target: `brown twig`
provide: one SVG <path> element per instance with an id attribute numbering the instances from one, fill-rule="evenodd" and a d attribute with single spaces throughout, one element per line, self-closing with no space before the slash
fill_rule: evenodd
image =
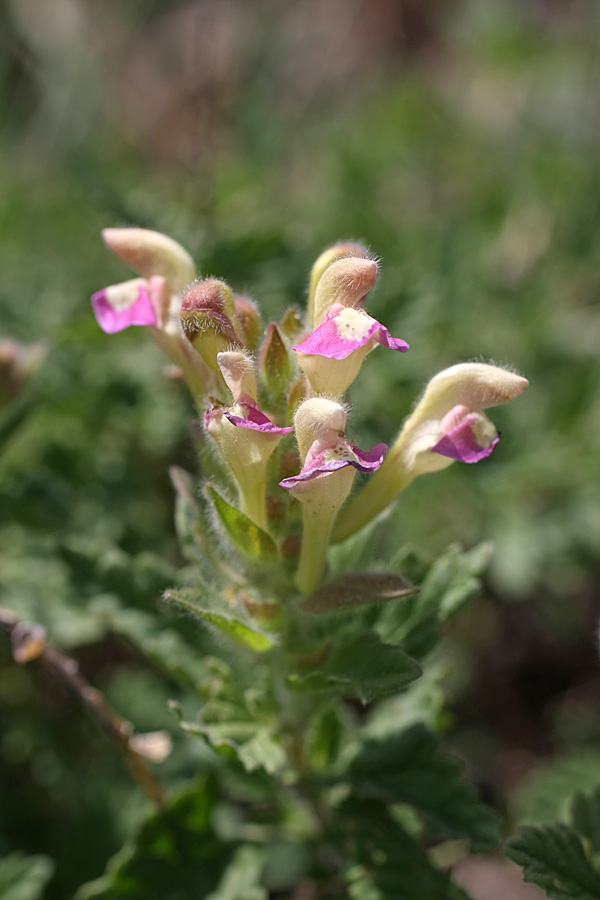
<path id="1" fill-rule="evenodd" d="M 103 729 L 117 744 L 124 754 L 133 775 L 149 799 L 158 805 L 163 803 L 163 790 L 141 753 L 132 746 L 133 726 L 114 711 L 100 692 L 89 684 L 80 674 L 78 661 L 67 656 L 46 642 L 46 631 L 41 625 L 21 622 L 10 611 L 0 607 L 0 628 L 10 636 L 13 656 L 16 662 L 22 664 L 36 659 L 55 677 L 64 682 L 99 723 Z"/>

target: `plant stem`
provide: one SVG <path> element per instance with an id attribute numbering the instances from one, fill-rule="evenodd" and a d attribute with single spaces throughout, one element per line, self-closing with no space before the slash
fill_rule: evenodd
<path id="1" fill-rule="evenodd" d="M 37 659 L 52 675 L 65 683 L 88 711 L 92 713 L 103 729 L 117 744 L 126 756 L 131 772 L 149 799 L 158 806 L 163 802 L 163 790 L 143 756 L 132 747 L 133 726 L 113 710 L 100 692 L 89 684 L 80 674 L 78 662 L 49 645 L 45 642 L 45 629 L 39 625 L 21 622 L 8 610 L 0 607 L 0 629 L 4 630 L 11 638 L 15 661 L 22 663 Z"/>

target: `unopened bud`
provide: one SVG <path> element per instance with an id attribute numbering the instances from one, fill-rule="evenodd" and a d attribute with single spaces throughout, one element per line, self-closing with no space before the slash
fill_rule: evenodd
<path id="1" fill-rule="evenodd" d="M 334 262 L 345 257 L 356 257 L 369 258 L 367 249 L 361 244 L 357 242 L 341 242 L 326 249 L 317 259 L 312 268 L 310 279 L 308 305 L 308 323 L 312 324 L 314 313 L 314 303 L 317 286 L 326 269 Z"/>
<path id="2" fill-rule="evenodd" d="M 166 730 L 131 735 L 129 739 L 129 745 L 137 754 L 154 763 L 161 763 L 165 761 L 173 750 L 171 737 Z"/>
<path id="3" fill-rule="evenodd" d="M 318 397 L 306 400 L 297 410 L 294 420 L 294 426 L 300 454 L 303 463 L 312 444 L 316 441 L 330 447 L 334 447 L 345 431 L 347 418 L 346 410 L 340 403 L 326 398 Z"/>
<path id="4" fill-rule="evenodd" d="M 11 633 L 12 653 L 15 662 L 21 664 L 29 662 L 40 657 L 44 651 L 46 646 L 47 632 L 45 628 L 39 624 L 17 623 Z"/>
<path id="5" fill-rule="evenodd" d="M 286 312 L 280 321 L 278 326 L 280 333 L 292 341 L 300 335 L 303 330 L 303 323 L 299 313 L 294 307 L 290 307 Z"/>
<path id="6" fill-rule="evenodd" d="M 185 294 L 182 300 L 180 315 L 181 326 L 186 336 L 212 371 L 220 374 L 217 359 L 217 354 L 241 344 L 231 317 L 232 312 L 237 322 L 233 297 L 227 285 L 215 279 L 208 279 L 195 286 Z"/>
<path id="7" fill-rule="evenodd" d="M 282 391 L 290 380 L 291 370 L 290 360 L 286 346 L 276 325 L 271 323 L 268 329 L 266 338 L 260 355 L 259 368 L 261 377 L 268 390 L 274 394 Z"/>
<path id="8" fill-rule="evenodd" d="M 365 298 L 374 285 L 378 274 L 378 267 L 375 260 L 362 257 L 345 257 L 330 264 L 324 272 L 318 282 L 315 293 L 313 320 L 312 324 L 315 329 L 324 322 L 331 307 L 335 304 L 347 307 L 357 307 Z"/>
<path id="9" fill-rule="evenodd" d="M 527 379 L 509 370 L 483 363 L 462 363 L 441 371 L 430 380 L 420 401 L 409 421 L 415 420 L 418 412 L 418 419 L 431 418 L 441 418 L 454 406 L 462 405 L 471 410 L 480 410 L 508 403 L 522 394 L 530 384 Z"/>
<path id="10" fill-rule="evenodd" d="M 103 230 L 102 235 L 107 246 L 111 251 L 146 279 L 156 275 L 164 276 L 172 291 L 180 294 L 191 284 L 196 276 L 194 263 L 188 252 L 177 242 L 169 237 L 155 231 L 139 228 L 108 228 Z"/>
<path id="11" fill-rule="evenodd" d="M 257 350 L 262 334 L 262 324 L 259 311 L 255 303 L 246 297 L 240 296 L 234 296 L 235 307 L 243 337 L 244 346 L 249 350 L 253 352 Z"/>
<path id="12" fill-rule="evenodd" d="M 253 360 L 248 355 L 241 351 L 226 351 L 218 353 L 217 362 L 223 378 L 233 397 L 234 403 L 238 403 L 244 397 L 257 401 L 257 386 Z"/>

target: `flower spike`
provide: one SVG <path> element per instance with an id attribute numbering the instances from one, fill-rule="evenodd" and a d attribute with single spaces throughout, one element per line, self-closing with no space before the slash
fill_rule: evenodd
<path id="1" fill-rule="evenodd" d="M 221 374 L 217 359 L 219 353 L 233 347 L 242 347 L 243 337 L 236 310 L 233 295 L 228 285 L 218 279 L 207 279 L 196 285 L 184 295 L 181 305 L 180 316 L 181 326 L 186 337 L 198 352 L 206 364 L 217 376 Z"/>

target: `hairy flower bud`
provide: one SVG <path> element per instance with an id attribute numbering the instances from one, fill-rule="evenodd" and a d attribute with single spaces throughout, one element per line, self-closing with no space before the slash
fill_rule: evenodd
<path id="1" fill-rule="evenodd" d="M 196 276 L 194 263 L 190 255 L 179 243 L 167 236 L 154 231 L 140 228 L 107 228 L 102 231 L 102 236 L 108 248 L 142 276 L 147 279 L 155 275 L 164 276 L 172 292 L 181 293 L 191 284 Z"/>
<path id="2" fill-rule="evenodd" d="M 325 271 L 332 263 L 345 257 L 361 257 L 366 259 L 370 258 L 367 249 L 361 244 L 357 242 L 340 242 L 326 249 L 317 259 L 312 267 L 310 279 L 308 303 L 308 324 L 313 327 L 315 294 L 320 280 Z"/>
<path id="3" fill-rule="evenodd" d="M 317 329 L 326 319 L 330 309 L 335 303 L 345 307 L 356 307 L 362 304 L 367 295 L 374 285 L 378 274 L 378 266 L 376 261 L 365 257 L 343 257 L 330 264 L 323 273 L 316 286 L 312 326 Z"/>
<path id="4" fill-rule="evenodd" d="M 234 403 L 238 403 L 243 398 L 249 398 L 256 402 L 257 396 L 257 384 L 253 361 L 251 357 L 242 351 L 228 351 L 218 353 L 217 362 L 225 382 L 233 397 Z"/>
<path id="5" fill-rule="evenodd" d="M 261 351 L 259 363 L 259 371 L 263 382 L 270 392 L 276 393 L 284 389 L 291 377 L 291 366 L 287 348 L 276 325 L 271 323 L 268 329 L 266 338 Z"/>
<path id="6" fill-rule="evenodd" d="M 240 325 L 243 338 L 243 343 L 246 348 L 252 352 L 256 352 L 262 336 L 262 324 L 259 310 L 254 302 L 248 298 L 235 295 L 234 300 L 235 308 Z"/>
<path id="7" fill-rule="evenodd" d="M 217 361 L 217 354 L 230 348 L 242 345 L 241 332 L 232 294 L 229 288 L 224 282 L 214 279 L 208 279 L 198 284 L 185 294 L 181 302 L 180 321 L 184 334 L 200 354 L 206 364 L 213 372 L 220 373 Z"/>

